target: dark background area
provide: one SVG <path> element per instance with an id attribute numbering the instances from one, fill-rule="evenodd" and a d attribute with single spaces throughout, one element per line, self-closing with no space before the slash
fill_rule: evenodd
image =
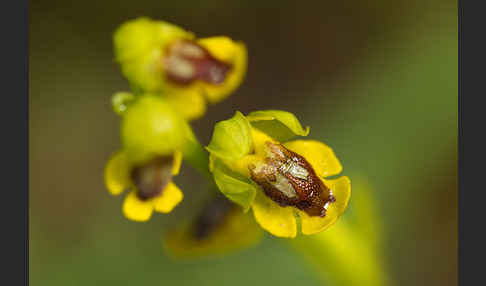
<path id="1" fill-rule="evenodd" d="M 237 109 L 245 113 L 260 109 L 283 109 L 295 113 L 303 124 L 311 126 L 310 138 L 321 140 L 332 146 L 343 165 L 345 175 L 367 177 L 374 188 L 374 197 L 379 207 L 385 230 L 382 248 L 387 262 L 386 268 L 397 285 L 457 285 L 457 1 L 419 0 L 382 1 L 117 1 L 104 1 L 30 1 L 30 7 L 30 281 L 31 285 L 240 285 L 273 283 L 280 285 L 318 285 L 319 281 L 303 259 L 279 240 L 267 235 L 261 245 L 225 257 L 200 259 L 195 261 L 172 261 L 161 249 L 161 234 L 190 213 L 204 198 L 204 190 L 197 189 L 204 181 L 194 170 L 184 165 L 180 176 L 175 179 L 185 193 L 184 202 L 169 216 L 155 215 L 149 224 L 137 224 L 123 218 L 120 209 L 122 197 L 112 198 L 103 186 L 103 167 L 110 155 L 119 148 L 119 117 L 111 111 L 110 96 L 117 91 L 129 89 L 113 59 L 112 32 L 124 21 L 141 15 L 172 22 L 194 32 L 199 36 L 224 35 L 246 42 L 249 54 L 248 74 L 245 81 L 235 94 L 222 103 L 210 107 L 205 117 L 192 124 L 202 143 L 208 143 L 214 123 L 232 116 Z"/>

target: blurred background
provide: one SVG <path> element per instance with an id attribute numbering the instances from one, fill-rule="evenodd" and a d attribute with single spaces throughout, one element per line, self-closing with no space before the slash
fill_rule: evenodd
<path id="1" fill-rule="evenodd" d="M 310 138 L 324 141 L 333 148 L 344 167 L 343 174 L 367 179 L 384 229 L 378 251 L 383 254 L 383 268 L 395 285 L 457 285 L 457 2 L 451 0 L 343 1 L 227 1 L 219 0 L 197 1 L 76 1 L 30 0 L 30 283 L 35 286 L 80 285 L 321 285 L 321 277 L 301 255 L 283 241 L 266 235 L 260 245 L 227 256 L 181 261 L 170 259 L 161 247 L 161 237 L 165 230 L 185 218 L 204 201 L 203 178 L 187 165 L 175 180 L 185 192 L 185 199 L 171 215 L 155 215 L 148 224 L 127 221 L 121 214 L 122 197 L 111 198 L 103 184 L 103 167 L 110 155 L 120 147 L 118 116 L 112 111 L 110 97 L 115 92 L 129 89 L 113 59 L 112 32 L 124 21 L 143 15 L 169 21 L 196 33 L 200 37 L 223 34 L 246 43 L 249 51 L 249 62 L 246 80 L 234 95 L 221 103 L 210 107 L 206 116 L 192 124 L 202 143 L 208 144 L 214 123 L 230 117 L 237 110 L 246 113 L 259 109 L 283 109 L 295 113 L 303 124 L 311 126 Z M 352 207 L 354 195 L 360 191 L 353 186 Z"/>

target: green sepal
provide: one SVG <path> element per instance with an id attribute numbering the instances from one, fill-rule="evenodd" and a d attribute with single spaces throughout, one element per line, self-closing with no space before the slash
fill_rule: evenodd
<path id="1" fill-rule="evenodd" d="M 217 186 L 221 192 L 229 199 L 239 205 L 243 208 L 244 212 L 248 211 L 255 198 L 256 192 L 256 188 L 251 182 L 248 178 L 246 178 L 239 174 L 232 171 L 219 160 L 217 158 L 213 163 L 213 174 L 214 180 Z"/>
<path id="2" fill-rule="evenodd" d="M 122 115 L 133 101 L 135 98 L 134 94 L 133 94 L 129 92 L 118 92 L 112 95 L 112 107 L 113 109 L 117 114 Z"/>
<path id="3" fill-rule="evenodd" d="M 114 47 L 116 60 L 120 62 L 135 60 L 148 53 L 152 53 L 154 49 L 163 49 L 171 40 L 179 38 L 194 38 L 193 34 L 173 24 L 163 21 L 156 21 L 146 17 L 142 17 L 127 21 L 118 27 L 113 36 Z"/>
<path id="4" fill-rule="evenodd" d="M 195 35 L 177 26 L 164 21 L 155 21 L 145 17 L 141 17 L 124 23 L 116 30 L 113 37 L 114 47 L 115 59 L 120 65 L 123 75 L 127 78 L 131 85 L 143 90 L 144 91 L 160 91 L 165 85 L 165 79 L 162 60 L 167 46 L 173 41 L 181 39 L 193 39 Z"/>
<path id="5" fill-rule="evenodd" d="M 124 150 L 126 151 L 130 161 L 137 162 L 145 161 L 154 155 L 166 155 L 182 148 L 186 137 L 184 130 L 184 122 L 161 97 L 152 95 L 144 95 L 138 97 L 123 114 L 121 128 L 121 137 Z"/>
<path id="6" fill-rule="evenodd" d="M 296 136 L 307 136 L 309 132 L 309 128 L 308 126 L 304 129 L 299 121 L 294 114 L 286 111 L 276 110 L 265 110 L 259 111 L 252 112 L 246 116 L 252 126 L 258 129 L 267 134 L 276 140 L 282 142 L 287 141 Z"/>
<path id="7" fill-rule="evenodd" d="M 248 154 L 252 151 L 252 140 L 250 123 L 247 119 L 241 112 L 237 111 L 233 117 L 227 120 L 221 121 L 215 125 L 212 137 L 210 143 L 206 148 L 210 153 L 217 157 L 227 160 L 237 160 Z"/>

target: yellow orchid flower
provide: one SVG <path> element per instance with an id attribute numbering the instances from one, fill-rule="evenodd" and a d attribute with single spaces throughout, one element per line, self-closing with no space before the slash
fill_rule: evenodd
<path id="1" fill-rule="evenodd" d="M 164 246 L 172 256 L 180 258 L 188 258 L 202 256 L 226 254 L 230 252 L 250 247 L 259 242 L 262 236 L 262 232 L 251 216 L 240 211 L 237 205 L 220 195 L 214 197 L 205 204 L 201 211 L 191 223 L 178 227 L 167 233 L 164 239 Z"/>
<path id="2" fill-rule="evenodd" d="M 306 136 L 309 132 L 308 128 L 304 129 L 294 115 L 284 111 L 269 110 L 253 112 L 246 117 L 237 111 L 234 117 L 216 124 L 211 141 L 207 148 L 210 153 L 210 166 L 216 183 L 221 192 L 230 199 L 243 207 L 246 212 L 251 208 L 257 222 L 266 230 L 276 236 L 294 238 L 297 233 L 297 216 L 300 220 L 302 234 L 308 235 L 320 232 L 335 223 L 347 207 L 350 196 L 350 180 L 345 176 L 334 179 L 327 179 L 327 177 L 339 174 L 343 168 L 332 149 L 323 143 L 313 140 L 288 140 L 297 135 Z"/>
<path id="3" fill-rule="evenodd" d="M 109 192 L 114 195 L 118 195 L 126 190 L 130 190 L 123 204 L 123 213 L 129 219 L 136 221 L 145 221 L 149 220 L 153 212 L 169 213 L 183 198 L 182 192 L 172 181 L 172 177 L 178 174 L 181 163 L 183 145 L 185 141 L 185 122 L 173 111 L 171 107 L 159 97 L 147 94 L 134 99 L 127 93 L 118 93 L 113 100 L 115 109 L 122 117 L 121 135 L 123 148 L 113 155 L 106 165 L 104 179 Z"/>
<path id="4" fill-rule="evenodd" d="M 105 183 L 109 191 L 113 195 L 119 195 L 126 190 L 130 190 L 124 201 L 122 209 L 125 217 L 131 220 L 143 222 L 149 220 L 153 212 L 167 213 L 171 212 L 176 205 L 180 203 L 183 198 L 183 193 L 172 181 L 172 177 L 178 174 L 180 167 L 182 157 L 180 152 L 176 152 L 171 156 L 157 156 L 144 164 L 140 165 L 136 165 L 129 161 L 127 154 L 123 151 L 119 151 L 111 157 L 106 166 L 105 171 Z"/>
<path id="5" fill-rule="evenodd" d="M 140 89 L 144 92 L 163 92 L 163 96 L 187 119 L 194 119 L 203 115 L 205 111 L 206 100 L 212 103 L 221 101 L 234 91 L 241 83 L 246 72 L 247 64 L 247 51 L 245 45 L 240 42 L 235 42 L 228 37 L 222 36 L 198 39 L 191 33 L 179 27 L 163 21 L 155 21 L 144 17 L 129 21 L 121 25 L 114 34 L 114 43 L 116 60 L 120 65 L 124 75 L 136 89 Z"/>

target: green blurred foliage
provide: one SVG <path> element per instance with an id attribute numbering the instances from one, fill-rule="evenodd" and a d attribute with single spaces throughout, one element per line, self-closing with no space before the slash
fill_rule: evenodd
<path id="1" fill-rule="evenodd" d="M 340 221 L 327 230 L 312 236 L 301 236 L 288 242 L 293 247 L 311 263 L 314 270 L 326 285 L 369 286 L 394 285 L 394 280 L 388 275 L 389 267 L 385 262 L 382 251 L 383 233 L 383 215 L 377 208 L 374 196 L 375 190 L 365 177 L 357 175 L 353 177 L 353 198 L 346 216 L 341 217 Z"/>
<path id="2" fill-rule="evenodd" d="M 216 257 L 183 262 L 170 260 L 163 252 L 161 238 L 164 230 L 191 216 L 192 210 L 200 206 L 205 199 L 204 178 L 185 165 L 175 181 L 185 191 L 185 200 L 171 215 L 157 215 L 147 225 L 128 221 L 121 214 L 121 198 L 110 197 L 103 184 L 103 167 L 110 155 L 120 147 L 119 118 L 111 109 L 110 97 L 116 91 L 127 90 L 128 86 L 113 59 L 112 33 L 122 21 L 139 16 L 147 16 L 176 23 L 202 36 L 225 34 L 246 43 L 249 50 L 248 75 L 242 87 L 230 99 L 209 108 L 207 116 L 192 124 L 202 144 L 208 144 L 214 123 L 231 117 L 237 109 L 245 114 L 256 109 L 283 109 L 295 113 L 303 125 L 311 126 L 310 137 L 324 141 L 333 148 L 344 167 L 344 175 L 359 174 L 368 178 L 374 189 L 373 196 L 383 220 L 383 236 L 377 247 L 384 257 L 387 271 L 397 285 L 457 285 L 457 16 L 456 1 L 448 0 L 404 1 L 222 1 L 70 1 L 31 1 L 30 44 L 30 285 L 229 285 L 267 284 L 290 285 L 319 285 L 319 277 L 305 260 L 280 240 L 267 236 L 261 245 L 224 257 Z M 354 212 L 352 195 L 349 216 Z"/>

